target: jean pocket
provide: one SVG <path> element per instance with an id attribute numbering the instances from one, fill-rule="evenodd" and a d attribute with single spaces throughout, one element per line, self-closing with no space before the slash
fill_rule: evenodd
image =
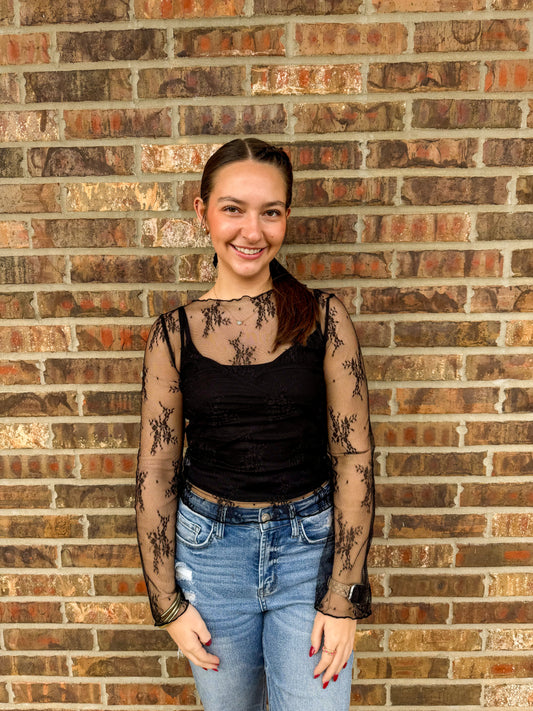
<path id="1" fill-rule="evenodd" d="M 325 543 L 333 533 L 333 527 L 332 529 L 333 519 L 332 508 L 330 507 L 325 510 L 313 515 L 300 518 L 300 526 L 301 536 L 304 541 L 308 543 Z"/>
<path id="2" fill-rule="evenodd" d="M 180 501 L 179 506 L 177 520 L 177 538 L 184 544 L 192 548 L 204 548 L 208 546 L 213 538 L 214 532 L 215 522 L 192 510 Z"/>

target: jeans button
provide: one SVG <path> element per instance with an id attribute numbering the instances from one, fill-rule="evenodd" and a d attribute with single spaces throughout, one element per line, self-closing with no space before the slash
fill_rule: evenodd
<path id="1" fill-rule="evenodd" d="M 269 513 L 264 512 L 261 516 L 261 521 L 262 523 L 266 523 L 270 521 L 271 517 Z"/>

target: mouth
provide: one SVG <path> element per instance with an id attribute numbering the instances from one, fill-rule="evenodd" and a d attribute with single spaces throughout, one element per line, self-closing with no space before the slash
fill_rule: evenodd
<path id="1" fill-rule="evenodd" d="M 243 255 L 250 256 L 254 256 L 260 254 L 266 248 L 253 248 L 239 247 L 235 245 L 231 245 L 236 252 Z"/>

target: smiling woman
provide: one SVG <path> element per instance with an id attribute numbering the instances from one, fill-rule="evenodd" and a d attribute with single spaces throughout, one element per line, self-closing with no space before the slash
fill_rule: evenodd
<path id="1" fill-rule="evenodd" d="M 213 288 L 195 301 L 158 317 L 151 330 L 145 354 L 136 504 L 139 545 L 155 624 L 164 626 L 190 662 L 204 708 L 209 711 L 265 711 L 267 698 L 271 711 L 347 711 L 350 699 L 352 652 L 356 621 L 371 614 L 367 565 L 374 509 L 372 442 L 364 368 L 355 330 L 341 302 L 329 293 L 309 289 L 292 277 L 275 259 L 285 236 L 292 192 L 292 168 L 285 152 L 251 137 L 223 145 L 207 162 L 194 206 L 200 222 L 210 235 L 218 258 L 218 274 Z"/>

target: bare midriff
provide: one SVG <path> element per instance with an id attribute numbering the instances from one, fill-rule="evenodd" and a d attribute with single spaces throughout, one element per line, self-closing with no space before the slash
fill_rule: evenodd
<path id="1" fill-rule="evenodd" d="M 279 502 L 272 501 L 255 501 L 251 502 L 247 501 L 239 501 L 222 498 L 216 496 L 192 484 L 189 489 L 198 496 L 210 502 L 240 508 L 262 508 L 293 503 L 304 499 L 318 492 L 322 487 L 311 491 L 300 496 Z"/>

